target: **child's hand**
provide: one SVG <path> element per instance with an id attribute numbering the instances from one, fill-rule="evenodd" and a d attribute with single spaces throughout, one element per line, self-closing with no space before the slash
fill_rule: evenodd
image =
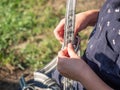
<path id="1" fill-rule="evenodd" d="M 70 78 L 77 80 L 76 76 L 78 72 L 75 71 L 79 70 L 79 65 L 80 57 L 75 53 L 73 48 L 72 45 L 73 44 L 68 44 L 68 47 L 63 50 L 61 50 L 58 54 L 58 63 L 57 67 L 59 72 L 63 75 Z"/>

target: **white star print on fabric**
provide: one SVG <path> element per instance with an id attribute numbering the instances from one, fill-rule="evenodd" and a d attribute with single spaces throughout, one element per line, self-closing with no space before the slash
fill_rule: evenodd
<path id="1" fill-rule="evenodd" d="M 119 12 L 120 10 L 119 9 L 115 9 L 115 12 Z"/>
<path id="2" fill-rule="evenodd" d="M 93 45 L 90 45 L 90 49 L 94 48 L 93 47 Z"/>
<path id="3" fill-rule="evenodd" d="M 111 13 L 111 11 L 112 10 L 108 9 L 107 13 Z"/>
<path id="4" fill-rule="evenodd" d="M 115 29 L 116 28 L 113 28 L 113 32 Z"/>
<path id="5" fill-rule="evenodd" d="M 110 21 L 108 21 L 107 24 L 107 26 L 110 26 Z"/>
<path id="6" fill-rule="evenodd" d="M 120 35 L 120 29 L 118 32 L 118 35 Z"/>
<path id="7" fill-rule="evenodd" d="M 114 38 L 113 41 L 113 45 L 115 45 L 116 44 Z"/>

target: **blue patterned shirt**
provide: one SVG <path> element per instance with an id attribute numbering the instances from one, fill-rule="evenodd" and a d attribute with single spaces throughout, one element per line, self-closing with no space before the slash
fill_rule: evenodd
<path id="1" fill-rule="evenodd" d="M 101 9 L 100 13 L 99 14 L 98 21 L 90 37 L 90 39 L 86 50 L 83 58 L 86 60 L 89 65 L 98 75 L 98 76 L 110 86 L 115 89 L 120 90 L 120 0 L 107 0 L 106 2 Z"/>

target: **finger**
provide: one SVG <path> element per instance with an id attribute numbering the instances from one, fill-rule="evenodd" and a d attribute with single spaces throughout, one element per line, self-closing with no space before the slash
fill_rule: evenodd
<path id="1" fill-rule="evenodd" d="M 56 38 L 57 39 L 61 42 L 63 42 L 64 31 L 64 27 L 65 21 L 63 18 L 63 21 L 62 19 L 56 28 L 55 27 L 54 34 Z"/>
<path id="2" fill-rule="evenodd" d="M 68 53 L 71 58 L 73 58 L 78 57 L 74 50 L 74 49 L 71 43 L 69 43 L 68 46 Z"/>
<path id="3" fill-rule="evenodd" d="M 66 58 L 65 52 L 62 50 L 58 52 L 58 57 L 65 58 Z"/>
<path id="4" fill-rule="evenodd" d="M 66 57 L 69 57 L 68 51 L 67 47 L 64 47 L 63 51 Z"/>

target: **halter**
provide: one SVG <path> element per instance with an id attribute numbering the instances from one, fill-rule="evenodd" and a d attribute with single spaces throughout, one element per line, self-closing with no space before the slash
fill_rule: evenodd
<path id="1" fill-rule="evenodd" d="M 77 35 L 75 38 L 74 34 L 75 22 L 75 12 L 76 0 L 67 0 L 66 11 L 65 20 L 64 35 L 64 43 L 62 47 L 63 50 L 64 48 L 65 47 L 69 44 L 67 43 L 72 43 L 73 46 L 76 53 L 78 53 L 80 42 L 79 38 Z M 64 83 L 63 90 L 67 90 L 68 86 L 70 89 L 71 90 L 73 90 L 72 84 L 73 86 L 74 81 L 69 79 L 65 77 L 63 79 Z"/>

